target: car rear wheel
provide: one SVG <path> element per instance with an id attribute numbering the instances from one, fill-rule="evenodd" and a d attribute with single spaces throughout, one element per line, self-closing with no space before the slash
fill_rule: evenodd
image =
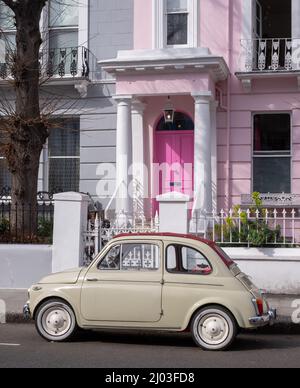
<path id="1" fill-rule="evenodd" d="M 194 341 L 200 347 L 205 350 L 216 351 L 226 350 L 233 344 L 238 332 L 238 327 L 235 319 L 231 313 L 225 309 L 218 306 L 210 306 L 212 307 L 207 307 L 197 312 L 192 321 L 191 325 L 191 329 Z"/>
<path id="2" fill-rule="evenodd" d="M 45 339 L 49 341 L 56 342 L 60 342 L 68 340 L 72 338 L 75 334 L 77 330 L 77 324 L 75 315 L 70 305 L 66 302 L 59 300 L 53 299 L 47 301 L 40 306 L 37 312 L 35 321 L 37 330 L 40 335 Z"/>

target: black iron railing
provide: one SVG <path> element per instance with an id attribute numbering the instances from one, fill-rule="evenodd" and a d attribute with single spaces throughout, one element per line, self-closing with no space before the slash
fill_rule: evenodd
<path id="1" fill-rule="evenodd" d="M 79 77 L 88 79 L 90 75 L 90 64 L 91 56 L 89 51 L 86 47 L 78 46 L 80 47 L 58 48 L 51 48 L 47 50 L 41 50 L 39 58 L 39 69 L 41 78 L 50 78 L 54 77 L 61 78 Z M 13 66 L 10 59 L 14 56 L 7 52 L 5 63 L 0 63 L 0 78 L 4 79 L 4 80 L 10 77 L 14 79 Z"/>
<path id="2" fill-rule="evenodd" d="M 36 204 L 25 204 L 21 203 L 17 204 L 12 204 L 9 188 L 5 187 L 0 192 L 0 243 L 23 243 L 52 244 L 54 208 L 53 198 L 53 194 L 45 192 L 39 192 L 37 198 Z"/>
<path id="3" fill-rule="evenodd" d="M 281 39 L 261 39 L 243 40 L 241 41 L 242 51 L 242 56 L 241 71 L 250 72 L 290 72 L 294 70 L 299 70 L 299 57 L 300 39 L 283 38 Z"/>

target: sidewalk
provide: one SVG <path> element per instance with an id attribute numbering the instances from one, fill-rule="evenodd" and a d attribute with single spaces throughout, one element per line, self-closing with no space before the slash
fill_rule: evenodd
<path id="1" fill-rule="evenodd" d="M 23 321 L 23 307 L 27 300 L 28 299 L 27 290 L 19 289 L 20 290 L 6 289 L 0 289 L 0 300 L 2 299 L 6 304 L 7 322 L 14 322 Z M 292 315 L 295 310 L 292 306 L 292 304 L 295 300 L 299 300 L 299 309 L 300 307 L 300 296 L 294 295 L 266 295 L 271 308 L 276 308 L 278 313 L 278 324 L 292 325 Z M 300 331 L 300 325 L 298 325 Z"/>
<path id="2" fill-rule="evenodd" d="M 23 307 L 28 299 L 28 291 L 24 289 L 0 289 L 0 300 L 4 301 L 6 305 L 6 322 L 23 322 Z"/>

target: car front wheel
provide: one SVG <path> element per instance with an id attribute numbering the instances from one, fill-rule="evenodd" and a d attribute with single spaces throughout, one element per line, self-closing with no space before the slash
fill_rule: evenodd
<path id="1" fill-rule="evenodd" d="M 197 312 L 192 321 L 191 325 L 191 329 L 194 341 L 200 347 L 205 350 L 216 351 L 226 350 L 233 344 L 238 332 L 238 326 L 232 314 L 224 308 L 216 306 L 212 306 L 204 308 L 198 312 Z"/>
<path id="2" fill-rule="evenodd" d="M 37 312 L 35 321 L 37 330 L 40 335 L 46 340 L 56 342 L 60 342 L 68 340 L 73 337 L 77 329 L 76 317 L 70 305 L 65 302 L 60 300 L 53 299 L 47 301 L 40 306 Z"/>

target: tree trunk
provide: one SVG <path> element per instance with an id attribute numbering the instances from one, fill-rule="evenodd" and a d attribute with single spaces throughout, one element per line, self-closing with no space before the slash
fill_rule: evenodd
<path id="1" fill-rule="evenodd" d="M 40 149 L 32 149 L 30 158 L 26 158 L 26 156 L 18 158 L 18 164 L 12 176 L 12 194 L 11 217 L 11 235 L 20 241 L 29 241 L 37 234 L 38 218 L 37 195 L 37 187 Z M 15 143 L 14 148 L 20 150 L 20 154 L 24 152 L 23 147 Z M 21 162 L 26 159 L 25 163 Z"/>
<path id="2" fill-rule="evenodd" d="M 40 111 L 39 90 L 39 54 L 41 42 L 40 25 L 41 12 L 47 1 L 43 0 L 20 0 L 16 3 L 9 0 L 2 0 L 14 11 L 16 23 L 16 50 L 13 63 L 14 85 L 16 100 L 15 115 L 12 120 L 12 128 L 10 134 L 10 139 L 6 154 L 9 169 L 12 175 L 12 205 L 11 230 L 15 232 L 17 237 L 24 237 L 36 235 L 37 230 L 37 191 L 39 164 L 40 155 L 44 144 L 48 136 L 48 131 Z"/>

